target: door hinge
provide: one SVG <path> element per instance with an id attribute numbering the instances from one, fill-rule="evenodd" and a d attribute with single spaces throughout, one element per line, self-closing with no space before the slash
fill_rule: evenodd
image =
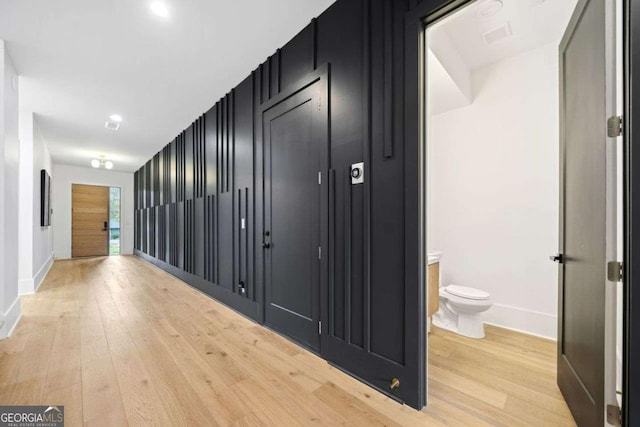
<path id="1" fill-rule="evenodd" d="M 318 334 L 321 335 L 322 333 L 322 323 L 320 320 L 318 323 Z"/>
<path id="2" fill-rule="evenodd" d="M 318 97 L 318 102 L 317 106 L 318 110 L 321 110 L 321 99 L 322 98 Z"/>
<path id="3" fill-rule="evenodd" d="M 608 137 L 614 138 L 622 135 L 623 127 L 623 120 L 622 116 L 611 116 L 607 121 L 607 133 Z"/>
<path id="4" fill-rule="evenodd" d="M 322 174 L 320 170 L 318 173 L 318 184 L 321 185 L 322 183 Z"/>
<path id="5" fill-rule="evenodd" d="M 321 260 L 322 254 L 322 250 L 320 245 L 318 248 L 318 259 Z"/>
<path id="6" fill-rule="evenodd" d="M 623 275 L 623 263 L 616 261 L 611 261 L 607 263 L 607 276 L 608 280 L 614 282 L 618 282 L 622 281 Z"/>
<path id="7" fill-rule="evenodd" d="M 607 413 L 607 422 L 611 425 L 618 427 L 622 426 L 622 416 L 620 408 L 616 405 L 607 405 L 606 411 Z"/>

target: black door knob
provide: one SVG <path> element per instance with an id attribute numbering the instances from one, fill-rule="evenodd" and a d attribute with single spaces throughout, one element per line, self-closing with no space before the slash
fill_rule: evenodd
<path id="1" fill-rule="evenodd" d="M 269 249 L 271 247 L 270 243 L 263 243 L 263 248 L 265 249 Z"/>

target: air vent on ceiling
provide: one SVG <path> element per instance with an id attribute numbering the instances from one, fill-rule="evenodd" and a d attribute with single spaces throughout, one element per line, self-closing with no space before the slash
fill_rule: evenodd
<path id="1" fill-rule="evenodd" d="M 499 27 L 486 32 L 482 35 L 484 40 L 487 45 L 490 45 L 500 40 L 510 37 L 512 33 L 509 23 L 505 23 L 505 24 Z"/>
<path id="2" fill-rule="evenodd" d="M 105 124 L 105 128 L 109 129 L 110 130 L 117 131 L 119 128 L 120 124 L 116 122 L 112 121 L 107 121 Z"/>

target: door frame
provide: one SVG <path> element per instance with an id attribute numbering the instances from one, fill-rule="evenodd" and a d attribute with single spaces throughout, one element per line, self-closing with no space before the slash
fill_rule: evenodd
<path id="1" fill-rule="evenodd" d="M 633 127 L 640 129 L 640 114 L 632 115 L 634 107 L 640 111 L 640 0 L 623 0 L 622 20 L 623 46 L 623 117 L 628 118 L 623 121 L 624 146 L 623 153 L 623 272 L 624 294 L 623 311 L 623 403 L 621 410 L 623 425 L 630 425 L 640 420 L 640 391 L 634 390 L 633 384 L 640 384 L 640 366 L 633 366 L 634 357 L 640 359 L 640 296 L 633 298 L 633 275 L 636 270 L 640 276 L 640 230 L 640 206 L 640 152 L 634 154 L 634 148 L 640 145 L 640 136 L 634 138 Z M 424 0 L 411 2 L 412 7 L 405 15 L 405 48 L 404 115 L 405 145 L 407 153 L 415 155 L 415 160 L 406 161 L 405 177 L 408 193 L 414 199 L 406 204 L 423 214 L 426 201 L 426 188 L 424 178 L 426 167 L 426 157 L 423 149 L 425 124 L 423 115 L 425 71 L 423 50 L 427 26 L 476 0 Z M 417 223 L 418 234 L 414 237 L 405 234 L 408 243 L 418 239 L 410 247 L 418 256 L 417 265 L 418 271 L 412 270 L 411 275 L 417 275 L 420 307 L 419 338 L 420 359 L 426 361 L 428 350 L 424 321 L 426 310 L 424 304 L 426 288 L 426 224 L 422 215 L 418 218 L 412 217 L 408 211 L 405 220 Z M 420 374 L 420 400 L 426 405 L 427 393 L 427 363 L 423 363 Z M 418 176 L 418 188 L 414 188 L 411 180 Z"/>
<path id="2" fill-rule="evenodd" d="M 624 0 L 622 13 L 623 37 L 623 86 L 624 108 L 623 133 L 625 137 L 623 168 L 623 252 L 623 293 L 624 297 L 623 310 L 623 394 L 622 416 L 623 425 L 634 425 L 640 422 L 640 392 L 633 384 L 640 384 L 640 366 L 631 362 L 640 359 L 640 296 L 634 296 L 634 274 L 640 274 L 640 210 L 640 154 L 638 150 L 640 146 L 640 136 L 635 136 L 633 132 L 634 128 L 640 129 L 640 114 L 633 114 L 634 109 L 640 110 L 640 43 L 640 0 Z"/>
<path id="3" fill-rule="evenodd" d="M 320 265 L 319 292 L 319 303 L 320 321 L 326 326 L 327 320 L 330 251 L 329 226 L 329 184 L 331 171 L 330 104 L 330 64 L 326 62 L 294 83 L 284 88 L 276 95 L 259 106 L 256 112 L 256 140 L 254 169 L 255 188 L 263 189 L 256 193 L 255 207 L 256 212 L 254 228 L 255 232 L 255 253 L 260 255 L 255 256 L 256 294 L 257 300 L 262 302 L 258 309 L 258 321 L 265 326 L 266 279 L 265 274 L 266 270 L 265 253 L 263 248 L 265 227 L 265 211 L 266 207 L 264 189 L 265 172 L 264 167 L 264 131 L 263 120 L 266 113 L 275 106 L 285 101 L 314 84 L 320 83 L 320 93 L 321 125 L 326 132 L 326 152 L 322 161 L 322 177 L 320 192 L 321 201 L 320 206 L 320 226 L 322 254 Z M 323 328 L 320 338 L 319 351 L 321 355 L 326 334 L 326 328 Z M 313 352 L 318 351 L 301 343 L 306 348 Z"/>

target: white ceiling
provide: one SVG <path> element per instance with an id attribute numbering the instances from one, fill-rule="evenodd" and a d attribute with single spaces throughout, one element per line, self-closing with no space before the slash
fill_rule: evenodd
<path id="1" fill-rule="evenodd" d="M 21 103 L 36 113 L 37 120 L 55 162 L 88 166 L 91 159 L 103 154 L 115 163 L 115 170 L 132 171 L 136 169 L 243 79 L 272 53 L 288 41 L 336 0 L 270 0 L 266 1 L 194 0 L 165 0 L 171 14 L 167 20 L 150 13 L 150 0 L 0 0 L 0 39 L 7 41 L 7 50 L 21 78 Z M 122 114 L 123 120 L 120 130 L 116 132 L 104 129 L 109 114 Z"/>
<path id="2" fill-rule="evenodd" d="M 479 17 L 479 11 L 491 4 L 500 4 L 495 0 L 479 0 L 451 15 L 429 28 L 428 37 L 428 62 L 430 94 L 429 99 L 430 114 L 437 114 L 468 105 L 473 102 L 473 94 L 480 88 L 469 88 L 471 76 L 475 70 L 550 43 L 559 44 L 578 0 L 502 0 L 502 7 L 495 15 L 488 17 Z M 487 32 L 507 25 L 511 30 L 511 36 L 499 40 L 488 45 L 482 35 Z"/>
<path id="3" fill-rule="evenodd" d="M 458 12 L 446 18 L 432 27 L 434 31 L 442 31 L 446 34 L 466 63 L 472 71 L 483 66 L 488 65 L 537 47 L 554 42 L 558 43 L 562 37 L 576 4 L 578 0 L 502 0 L 503 8 L 493 16 L 485 18 L 478 16 L 478 11 L 488 3 L 496 0 L 479 0 Z M 512 36 L 487 45 L 482 37 L 484 33 L 500 27 L 506 23 L 510 24 Z"/>

